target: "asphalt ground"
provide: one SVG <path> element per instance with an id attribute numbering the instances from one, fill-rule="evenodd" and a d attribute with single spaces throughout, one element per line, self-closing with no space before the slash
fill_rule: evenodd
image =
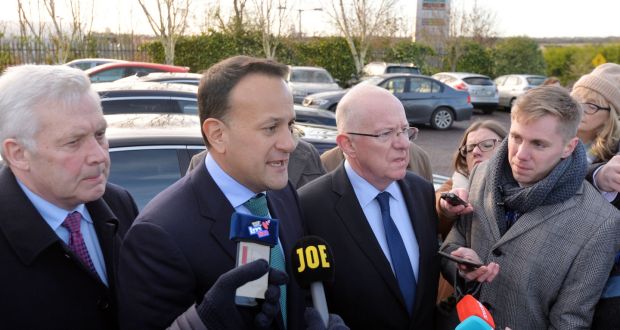
<path id="1" fill-rule="evenodd" d="M 475 121 L 492 119 L 504 124 L 508 131 L 510 124 L 510 113 L 504 110 L 497 110 L 488 116 L 475 109 L 472 118 L 468 121 L 455 122 L 450 129 L 443 131 L 433 129 L 429 126 L 421 125 L 416 125 L 419 130 L 419 136 L 414 142 L 423 148 L 428 154 L 430 158 L 433 173 L 445 176 L 451 176 L 454 170 L 452 165 L 454 155 L 461 139 L 466 129 Z"/>

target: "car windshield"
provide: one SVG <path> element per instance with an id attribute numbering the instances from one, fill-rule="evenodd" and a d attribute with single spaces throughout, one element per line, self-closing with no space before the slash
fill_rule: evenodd
<path id="1" fill-rule="evenodd" d="M 290 82 L 314 83 L 332 83 L 332 79 L 327 72 L 316 70 L 294 70 L 291 75 Z"/>
<path id="2" fill-rule="evenodd" d="M 529 85 L 536 86 L 538 86 L 542 84 L 546 78 L 542 77 L 528 77 L 527 80 Z"/>

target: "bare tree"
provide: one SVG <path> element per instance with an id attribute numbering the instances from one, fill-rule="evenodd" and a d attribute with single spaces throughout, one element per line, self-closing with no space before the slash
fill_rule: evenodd
<path id="1" fill-rule="evenodd" d="M 450 11 L 450 18 L 449 33 L 445 42 L 448 49 L 446 61 L 452 71 L 456 71 L 456 66 L 459 60 L 463 55 L 464 49 L 467 41 L 472 40 L 482 45 L 489 46 L 496 34 L 495 13 L 479 5 L 477 0 L 475 0 L 471 10 L 467 10 L 463 8 L 459 8 L 455 5 L 451 6 Z"/>
<path id="2" fill-rule="evenodd" d="M 393 24 L 395 16 L 395 7 L 399 0 L 331 0 L 329 8 L 326 12 L 330 17 L 339 32 L 343 35 L 346 40 L 352 55 L 358 73 L 361 71 L 365 63 L 365 59 L 373 37 L 381 34 L 387 31 L 393 30 Z"/>
<path id="3" fill-rule="evenodd" d="M 164 47 L 165 57 L 166 64 L 174 64 L 175 50 L 175 45 L 177 40 L 184 32 L 187 26 L 187 19 L 191 0 L 155 0 L 157 11 L 154 13 L 147 8 L 146 0 L 138 0 L 139 3 L 148 21 L 151 28 Z"/>
<path id="4" fill-rule="evenodd" d="M 286 18 L 290 13 L 290 9 L 287 5 L 287 0 L 253 0 L 256 11 L 256 24 L 261 32 L 263 49 L 267 58 L 274 59 L 276 55 L 276 51 L 279 45 Z"/>

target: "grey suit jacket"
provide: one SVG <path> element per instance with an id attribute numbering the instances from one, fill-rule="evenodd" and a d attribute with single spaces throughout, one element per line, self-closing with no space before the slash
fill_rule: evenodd
<path id="1" fill-rule="evenodd" d="M 480 300 L 489 304 L 496 324 L 501 329 L 507 326 L 516 329 L 589 329 L 595 307 L 612 266 L 615 253 L 620 247 L 620 212 L 603 199 L 595 188 L 585 181 L 575 196 L 564 202 L 540 207 L 523 215 L 501 238 L 496 220 L 492 216 L 493 201 L 486 197 L 485 185 L 488 161 L 476 167 L 470 177 L 469 202 L 474 206 L 474 212 L 458 220 L 445 241 L 442 250 L 451 251 L 461 246 L 470 247 L 478 254 L 484 263 L 495 262 L 500 265 L 500 272 L 493 281 L 482 285 Z M 443 259 L 442 270 L 447 278 L 453 278 L 455 268 L 453 263 Z"/>

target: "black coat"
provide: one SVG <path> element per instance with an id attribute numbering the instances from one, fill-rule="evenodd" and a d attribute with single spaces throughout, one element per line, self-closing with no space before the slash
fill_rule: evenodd
<path id="1" fill-rule="evenodd" d="M 163 329 L 195 303 L 200 303 L 208 289 L 212 287 L 220 275 L 235 267 L 236 243 L 229 239 L 230 221 L 234 209 L 204 166 L 199 166 L 155 197 L 141 212 L 127 234 L 123 243 L 119 268 L 120 301 L 123 307 L 120 316 L 122 329 Z M 268 207 L 272 216 L 280 220 L 279 235 L 286 258 L 290 258 L 293 246 L 303 234 L 303 228 L 297 195 L 290 183 L 283 190 L 267 192 Z M 305 293 L 292 279 L 287 286 L 288 329 L 303 329 L 303 316 L 305 305 Z M 243 317 L 247 324 L 252 324 L 255 311 L 244 310 Z M 287 272 L 292 275 L 290 262 L 287 262 Z M 277 318 L 277 327 L 282 329 L 281 318 Z"/>
<path id="2" fill-rule="evenodd" d="M 105 263 L 109 286 L 108 288 L 98 277 L 87 270 L 43 219 L 19 186 L 13 174 L 7 166 L 0 168 L 0 266 L 0 329 L 118 329 L 117 314 L 117 306 L 114 291 L 116 283 L 115 276 L 119 250 L 123 235 L 127 231 L 137 214 L 137 208 L 128 192 L 117 186 L 108 184 L 103 198 L 86 204 L 93 221 Z"/>
<path id="3" fill-rule="evenodd" d="M 429 182 L 408 171 L 405 178 L 397 182 L 406 202 L 419 247 L 419 271 L 413 317 L 409 316 L 398 284 L 390 265 L 381 248 L 363 212 L 342 163 L 337 169 L 301 188 L 299 194 L 308 234 L 316 235 L 326 240 L 331 247 L 334 256 L 335 282 L 325 286 L 329 312 L 339 314 L 351 329 L 433 329 L 434 313 L 439 273 L 437 230 L 437 216 L 435 210 L 435 196 L 433 187 Z"/>

